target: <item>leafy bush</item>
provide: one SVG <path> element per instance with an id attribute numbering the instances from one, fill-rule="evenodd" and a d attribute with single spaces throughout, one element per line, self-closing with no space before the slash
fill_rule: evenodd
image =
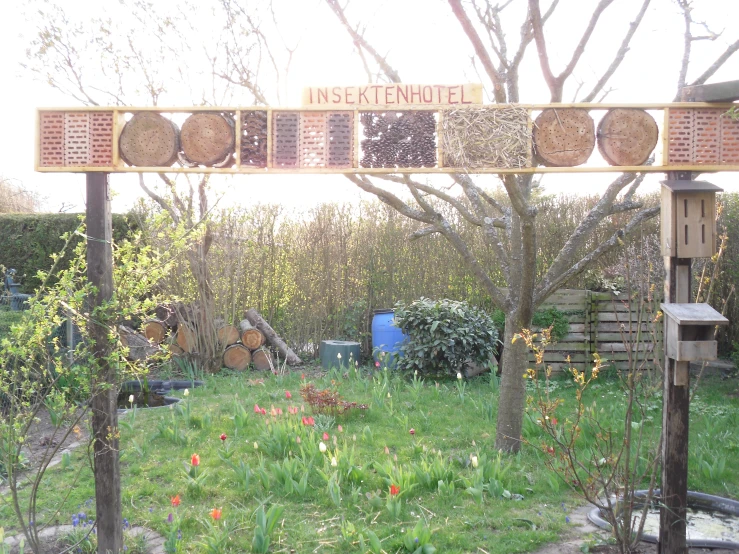
<path id="1" fill-rule="evenodd" d="M 555 307 L 551 307 L 535 312 L 532 319 L 532 326 L 540 328 L 552 328 L 551 339 L 553 342 L 557 342 L 566 336 L 569 332 L 569 328 L 568 313 L 572 316 L 573 312 L 569 312 L 565 313 Z M 501 310 L 497 310 L 493 313 L 492 318 L 499 335 L 503 335 L 505 326 L 505 313 Z"/>
<path id="2" fill-rule="evenodd" d="M 402 302 L 395 305 L 395 323 L 410 339 L 401 346 L 402 356 L 398 363 L 398 369 L 409 371 L 416 370 L 423 374 L 438 373 L 456 374 L 461 371 L 464 363 L 470 360 L 485 365 L 495 351 L 499 336 L 493 320 L 487 313 L 466 303 L 446 299 L 437 301 L 422 298 L 406 306 Z"/>

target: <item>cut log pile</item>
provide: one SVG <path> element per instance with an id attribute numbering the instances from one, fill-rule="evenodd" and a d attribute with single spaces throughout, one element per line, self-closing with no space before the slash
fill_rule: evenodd
<path id="1" fill-rule="evenodd" d="M 251 365 L 258 371 L 275 371 L 277 364 L 272 354 L 272 349 L 278 353 L 278 360 L 283 360 L 289 365 L 298 365 L 303 362 L 287 345 L 255 309 L 248 309 L 244 319 L 236 326 L 218 320 L 215 324 L 217 339 L 223 351 L 222 360 L 224 367 L 240 371 L 246 370 Z M 173 354 L 194 353 L 197 349 L 197 307 L 178 304 L 158 306 L 155 311 L 156 317 L 144 322 L 140 334 L 128 328 L 121 330 L 122 341 L 130 347 L 132 359 L 143 359 L 158 351 L 160 345 L 166 342 L 168 347 Z"/>

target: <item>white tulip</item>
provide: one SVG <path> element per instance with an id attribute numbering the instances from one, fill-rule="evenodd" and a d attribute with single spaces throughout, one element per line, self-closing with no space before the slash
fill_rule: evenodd
<path id="1" fill-rule="evenodd" d="M 327 446 L 322 442 L 320 442 L 319 445 L 319 449 L 321 453 L 325 453 L 327 449 Z"/>

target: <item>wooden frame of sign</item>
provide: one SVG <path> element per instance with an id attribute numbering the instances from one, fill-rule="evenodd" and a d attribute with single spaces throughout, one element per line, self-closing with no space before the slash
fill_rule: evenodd
<path id="1" fill-rule="evenodd" d="M 532 166 L 530 156 L 526 167 L 449 167 L 442 165 L 444 158 L 440 139 L 441 125 L 449 110 L 478 109 L 506 109 L 508 105 L 437 105 L 431 104 L 394 106 L 380 105 L 353 107 L 317 107 L 311 106 L 295 108 L 251 107 L 97 107 L 41 108 L 37 109 L 35 169 L 40 172 L 126 172 L 244 174 L 390 174 L 415 173 L 437 174 L 465 172 L 505 174 L 548 173 L 656 172 L 679 171 L 739 171 L 739 121 L 731 121 L 729 132 L 713 129 L 718 141 L 726 134 L 728 158 L 700 159 L 701 150 L 708 152 L 712 144 L 699 145 L 690 150 L 697 161 L 692 161 L 685 153 L 677 164 L 668 157 L 681 155 L 671 144 L 670 128 L 677 125 L 670 114 L 684 114 L 697 109 L 715 115 L 722 115 L 737 103 L 676 103 L 600 103 L 520 104 L 515 107 L 527 109 L 529 116 L 529 136 L 533 135 L 533 121 L 540 112 L 549 109 L 557 110 L 578 109 L 593 112 L 603 112 L 614 109 L 631 109 L 657 112 L 655 119 L 661 123 L 661 136 L 662 152 L 651 165 L 619 166 L 590 158 L 584 165 L 569 167 Z M 143 167 L 126 165 L 121 156 L 119 141 L 123 128 L 132 115 L 141 112 L 154 112 L 162 114 L 189 114 L 203 112 L 219 112 L 232 114 L 236 122 L 233 160 L 228 167 L 196 167 L 169 166 Z M 311 111 L 351 112 L 353 119 L 353 167 L 273 167 L 273 112 L 307 112 Z M 361 148 L 362 144 L 360 114 L 364 112 L 410 112 L 419 110 L 436 112 L 436 165 L 432 167 L 360 167 Z M 76 158 L 66 165 L 64 154 L 56 151 L 64 148 L 64 140 L 69 138 L 58 122 L 71 115 L 89 113 L 91 118 L 112 114 L 112 131 L 105 148 L 109 155 L 108 162 L 85 163 Z M 241 113 L 267 111 L 267 167 L 241 166 L 242 134 L 240 130 Z M 47 125 L 50 115 L 57 118 Z M 529 152 L 534 150 L 532 140 L 529 145 Z"/>

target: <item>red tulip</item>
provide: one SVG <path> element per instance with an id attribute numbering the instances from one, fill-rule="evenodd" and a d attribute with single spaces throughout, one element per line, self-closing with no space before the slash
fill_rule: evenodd
<path id="1" fill-rule="evenodd" d="M 379 368 L 380 366 L 380 362 L 378 361 L 375 362 L 375 367 Z"/>
<path id="2" fill-rule="evenodd" d="M 213 508 L 215 509 L 211 510 L 210 514 L 214 521 L 215 520 L 220 520 L 222 516 L 222 509 L 218 508 Z"/>
<path id="3" fill-rule="evenodd" d="M 329 439 L 330 438 L 328 433 L 326 432 L 324 432 L 323 435 L 323 439 L 324 441 L 328 441 Z"/>
<path id="4" fill-rule="evenodd" d="M 266 412 L 266 408 L 261 408 L 260 414 L 261 413 L 262 415 L 266 415 L 267 411 Z"/>
<path id="5" fill-rule="evenodd" d="M 400 491 L 400 489 L 399 487 L 395 485 L 391 485 L 390 490 L 390 494 L 393 496 L 398 495 Z"/>
<path id="6" fill-rule="evenodd" d="M 291 399 L 292 397 L 292 395 L 289 390 L 288 392 L 286 389 L 285 394 L 286 399 Z"/>
<path id="7" fill-rule="evenodd" d="M 220 435 L 220 439 L 221 441 L 225 441 L 227 439 L 227 435 L 225 433 Z"/>
<path id="8" fill-rule="evenodd" d="M 413 428 L 412 427 L 409 431 L 410 435 L 415 435 L 415 429 Z"/>
<path id="9" fill-rule="evenodd" d="M 301 373 L 301 380 L 305 380 L 305 374 L 303 373 Z"/>
<path id="10" fill-rule="evenodd" d="M 254 409 L 254 413 L 259 414 L 261 413 L 261 408 L 255 402 Z"/>
<path id="11" fill-rule="evenodd" d="M 191 460 L 191 465 L 196 467 L 200 465 L 200 459 L 199 455 L 195 453 L 195 454 L 192 455 Z"/>
<path id="12" fill-rule="evenodd" d="M 179 494 L 178 494 L 171 498 L 171 504 L 173 507 L 177 507 L 180 505 L 181 501 Z"/>
<path id="13" fill-rule="evenodd" d="M 551 418 L 551 421 L 552 425 L 557 425 L 557 423 L 558 423 L 556 418 Z"/>

